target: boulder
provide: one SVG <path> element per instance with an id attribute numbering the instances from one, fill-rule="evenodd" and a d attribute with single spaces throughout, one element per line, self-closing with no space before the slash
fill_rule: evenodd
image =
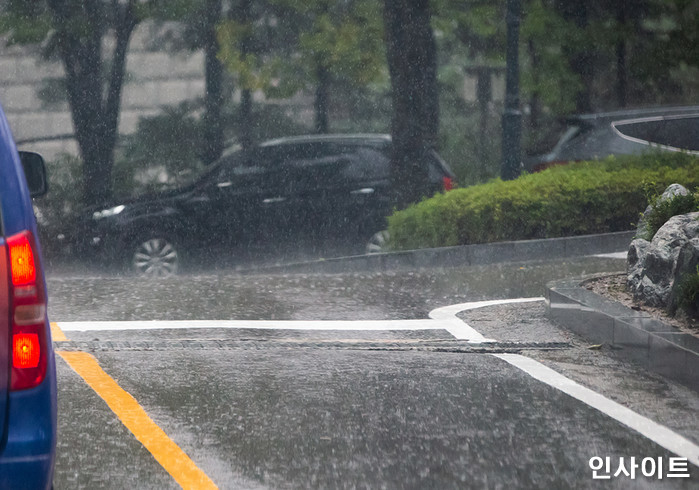
<path id="1" fill-rule="evenodd" d="M 658 231 L 650 242 L 643 239 L 637 239 L 632 242 L 627 258 L 628 268 L 628 284 L 635 298 L 652 306 L 665 307 L 672 306 L 674 299 L 675 287 L 683 274 L 696 272 L 696 268 L 699 263 L 699 212 L 675 216 L 668 220 Z"/>
<path id="2" fill-rule="evenodd" d="M 673 280 L 675 285 L 679 284 L 682 279 L 684 274 L 691 273 L 697 273 L 699 270 L 699 233 L 697 237 L 693 238 L 683 245 L 679 252 L 676 264 L 675 273 Z M 677 305 L 677 300 L 676 293 L 679 291 L 673 287 L 669 299 L 669 307 L 674 310 Z M 699 217 L 696 222 L 699 223 Z M 699 213 L 693 213 L 698 215 Z"/>

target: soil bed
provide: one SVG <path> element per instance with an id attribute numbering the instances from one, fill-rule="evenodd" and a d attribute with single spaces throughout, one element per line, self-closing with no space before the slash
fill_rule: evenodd
<path id="1" fill-rule="evenodd" d="M 627 274 L 623 273 L 603 276 L 587 280 L 581 285 L 591 291 L 602 296 L 620 303 L 635 310 L 646 312 L 651 316 L 662 321 L 667 324 L 674 326 L 689 334 L 699 337 L 699 320 L 690 318 L 682 312 L 678 312 L 676 316 L 671 316 L 662 308 L 650 306 L 635 300 L 630 292 L 626 283 Z"/>

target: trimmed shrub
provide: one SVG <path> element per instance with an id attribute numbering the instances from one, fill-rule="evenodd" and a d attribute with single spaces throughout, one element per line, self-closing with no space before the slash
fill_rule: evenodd
<path id="1" fill-rule="evenodd" d="M 677 305 L 687 313 L 691 318 L 699 319 L 699 268 L 698 266 L 696 274 L 690 273 L 683 276 L 679 285 L 678 294 Z"/>
<path id="2" fill-rule="evenodd" d="M 485 184 L 458 189 L 432 197 L 390 216 L 388 222 L 391 246 L 396 249 L 407 249 L 461 245 L 476 243 L 569 236 L 631 230 L 648 203 L 647 194 L 650 185 L 657 194 L 663 191 L 669 184 L 677 182 L 689 188 L 699 186 L 699 157 L 681 153 L 666 153 L 610 157 L 600 161 L 575 163 L 551 168 L 537 174 L 526 174 L 513 181 L 493 180 Z"/>
<path id="3" fill-rule="evenodd" d="M 683 195 L 678 195 L 666 200 L 654 199 L 651 211 L 645 219 L 645 232 L 641 236 L 650 242 L 656 233 L 668 220 L 674 216 L 686 214 L 697 211 L 699 211 L 699 192 Z"/>

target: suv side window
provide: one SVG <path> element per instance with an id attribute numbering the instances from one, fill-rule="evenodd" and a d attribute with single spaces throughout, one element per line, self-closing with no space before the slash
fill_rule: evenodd
<path id="1" fill-rule="evenodd" d="M 284 157 L 282 156 L 276 147 L 261 147 L 246 151 L 239 151 L 223 158 L 221 162 L 220 167 L 213 178 L 217 182 L 230 181 L 234 182 L 242 176 L 246 176 L 259 175 L 279 170 Z"/>
<path id="2" fill-rule="evenodd" d="M 286 158 L 283 165 L 285 168 L 283 172 L 284 176 L 289 182 L 292 187 L 298 190 L 309 190 L 327 187 L 332 182 L 336 180 L 340 168 L 346 159 L 341 146 L 331 142 L 319 142 L 315 143 L 305 143 L 291 146 L 286 154 Z"/>
<path id="3" fill-rule="evenodd" d="M 386 179 L 390 177 L 390 158 L 385 154 L 374 148 L 359 146 L 349 148 L 345 155 L 347 157 L 346 164 L 341 168 L 340 177 L 344 182 L 353 182 L 372 181 Z"/>

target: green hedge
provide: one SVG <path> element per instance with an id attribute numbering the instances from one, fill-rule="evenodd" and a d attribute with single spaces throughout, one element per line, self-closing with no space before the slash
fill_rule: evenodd
<path id="1" fill-rule="evenodd" d="M 660 195 L 653 200 L 651 212 L 645 218 L 645 232 L 640 235 L 650 242 L 658 230 L 671 218 L 675 216 L 699 211 L 699 191 L 697 192 L 691 192 L 687 195 L 677 195 L 669 199 L 662 200 Z"/>
<path id="2" fill-rule="evenodd" d="M 677 182 L 691 189 L 699 186 L 699 157 L 680 153 L 665 152 L 634 156 L 620 156 L 592 162 L 580 162 L 552 168 L 536 174 L 526 174 L 513 181 L 493 180 L 485 184 L 458 189 L 434 196 L 389 217 L 388 224 L 392 248 L 399 249 L 451 246 L 477 243 L 580 235 L 629 230 L 634 228 L 651 195 L 661 193 L 669 184 Z"/>

